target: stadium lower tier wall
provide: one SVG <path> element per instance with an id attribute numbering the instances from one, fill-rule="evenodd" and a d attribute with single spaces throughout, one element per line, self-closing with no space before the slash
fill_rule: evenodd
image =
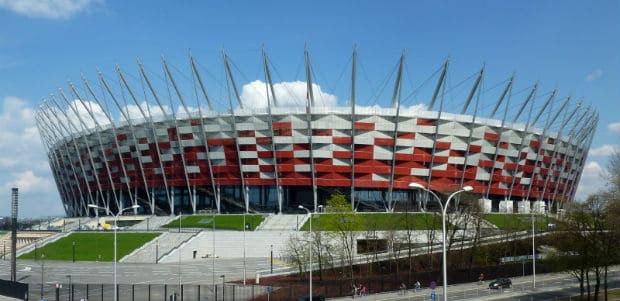
<path id="1" fill-rule="evenodd" d="M 170 188 L 168 197 L 164 188 L 154 188 L 147 191 L 141 188 L 137 188 L 130 192 L 126 191 L 116 191 L 116 198 L 120 201 L 118 206 L 111 191 L 103 193 L 103 199 L 98 194 L 90 196 L 86 195 L 82 196 L 83 203 L 78 200 L 66 206 L 74 213 L 73 206 L 87 206 L 93 204 L 108 208 L 113 212 L 117 212 L 118 207 L 125 208 L 136 202 L 139 206 L 137 214 L 154 214 L 159 215 L 182 214 L 219 213 L 241 213 L 246 212 L 245 202 L 241 194 L 242 188 L 238 186 L 223 186 L 216 190 L 217 197 L 210 191 L 210 187 L 196 187 L 190 192 L 184 187 Z M 359 212 L 384 212 L 388 211 L 403 212 L 425 211 L 439 209 L 438 205 L 433 197 L 420 191 L 408 190 L 393 190 L 391 201 L 388 195 L 388 190 L 380 189 L 359 189 L 354 191 L 354 203 L 352 207 Z M 275 186 L 248 187 L 248 196 L 247 212 L 270 213 L 305 213 L 299 206 L 303 206 L 311 210 L 315 210 L 312 188 L 306 187 L 282 187 L 283 196 L 281 204 L 279 203 Z M 508 201 L 503 198 L 479 199 L 478 203 L 482 212 L 528 213 L 532 211 L 542 213 L 551 205 L 546 201 L 529 201 L 518 197 Z M 329 189 L 317 188 L 317 205 L 325 207 L 328 199 L 335 194 L 341 194 L 350 202 L 351 188 L 345 188 Z M 94 211 L 83 215 L 95 215 Z M 220 198 L 219 206 L 215 199 Z"/>

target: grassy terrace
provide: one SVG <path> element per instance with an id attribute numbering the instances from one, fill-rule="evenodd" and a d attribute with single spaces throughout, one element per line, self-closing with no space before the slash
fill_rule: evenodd
<path id="1" fill-rule="evenodd" d="M 28 259 L 41 258 L 41 254 L 45 255 L 45 260 L 65 260 L 69 261 L 73 260 L 73 242 L 75 242 L 75 261 L 113 261 L 113 232 L 99 232 L 97 233 L 73 233 L 68 236 L 46 245 L 31 252 L 19 256 L 19 259 Z M 161 233 L 118 233 L 117 240 L 117 259 L 120 259 L 159 235 Z"/>
<path id="2" fill-rule="evenodd" d="M 488 221 L 495 225 L 500 229 L 505 230 L 512 230 L 516 231 L 527 230 L 531 230 L 532 224 L 531 214 L 486 214 L 482 217 Z M 557 223 L 557 220 L 554 219 L 541 214 L 534 214 L 535 228 L 540 231 L 541 230 L 547 230 L 548 223 Z"/>
<path id="3" fill-rule="evenodd" d="M 211 228 L 214 226 L 213 221 L 216 229 L 234 230 L 243 231 L 243 223 L 244 215 L 239 214 L 237 215 L 199 215 L 183 216 L 181 219 L 181 228 Z M 245 214 L 245 221 L 248 226 L 247 230 L 253 231 L 265 218 L 263 215 L 257 214 Z M 162 227 L 171 228 L 179 228 L 179 220 L 177 219 Z"/>
<path id="4" fill-rule="evenodd" d="M 441 229 L 441 216 L 430 213 L 352 213 L 341 214 L 324 213 L 314 215 L 312 223 L 313 230 L 330 231 L 336 231 L 343 229 L 357 231 L 377 230 L 381 231 L 388 230 L 418 230 Z M 303 225 L 302 230 L 309 230 L 309 220 Z"/>

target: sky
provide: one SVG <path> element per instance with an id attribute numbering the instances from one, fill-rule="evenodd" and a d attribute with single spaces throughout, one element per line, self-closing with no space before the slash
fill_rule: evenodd
<path id="1" fill-rule="evenodd" d="M 620 1 L 340 1 L 183 1 L 37 0 L 0 0 L 0 216 L 10 216 L 11 186 L 20 188 L 19 218 L 62 216 L 64 212 L 35 123 L 34 114 L 43 99 L 60 87 L 67 91 L 67 81 L 79 82 L 82 74 L 94 82 L 98 69 L 114 79 L 113 69 L 116 64 L 129 74 L 137 74 L 136 61 L 140 60 L 149 72 L 161 74 L 161 56 L 165 57 L 181 79 L 189 75 L 188 54 L 190 50 L 206 74 L 217 103 L 226 104 L 222 50 L 231 58 L 239 86 L 247 89 L 263 78 L 261 63 L 261 48 L 265 49 L 276 71 L 277 83 L 292 83 L 306 80 L 303 69 L 304 47 L 308 47 L 317 84 L 329 99 L 341 105 L 347 105 L 349 86 L 348 77 L 352 48 L 357 47 L 361 67 L 358 86 L 360 102 L 370 105 L 389 102 L 390 90 L 393 85 L 393 72 L 401 55 L 405 53 L 408 90 L 404 93 L 412 93 L 449 58 L 452 85 L 468 80 L 484 65 L 486 85 L 489 89 L 504 82 L 515 73 L 515 90 L 523 91 L 538 81 L 545 94 L 557 87 L 561 97 L 572 96 L 600 113 L 600 119 L 576 197 L 579 201 L 604 187 L 603 175 L 609 156 L 620 143 Z"/>

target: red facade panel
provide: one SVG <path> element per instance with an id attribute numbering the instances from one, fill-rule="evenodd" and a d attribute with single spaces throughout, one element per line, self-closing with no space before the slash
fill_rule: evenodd
<path id="1" fill-rule="evenodd" d="M 370 122 L 356 122 L 354 123 L 354 127 L 356 130 L 360 130 L 371 131 L 375 129 L 375 124 Z"/>
<path id="2" fill-rule="evenodd" d="M 350 137 L 332 137 L 332 143 L 337 144 L 352 144 L 352 140 L 354 140 Z"/>

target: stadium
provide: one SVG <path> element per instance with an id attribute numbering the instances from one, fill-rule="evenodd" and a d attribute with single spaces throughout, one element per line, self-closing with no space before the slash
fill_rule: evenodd
<path id="1" fill-rule="evenodd" d="M 484 87 L 485 67 L 457 85 L 449 84 L 450 61 L 441 64 L 428 80 L 427 95 L 418 94 L 415 104 L 407 87 L 404 53 L 395 65 L 384 105 L 361 105 L 357 96 L 357 51 L 350 57 L 347 105 L 323 101 L 330 96 L 317 85 L 307 49 L 304 53 L 305 81 L 273 83 L 272 65 L 264 51 L 261 60 L 264 79 L 246 84 L 240 91 L 228 55 L 223 54 L 223 76 L 219 86 L 225 92 L 219 101 L 228 105 L 218 109 L 200 64 L 190 55 L 188 72 L 180 72 L 162 58 L 162 72 L 156 74 L 139 63 L 133 75 L 117 67 L 105 76 L 101 71 L 90 81 L 83 76 L 78 85 L 70 82 L 65 90 L 59 89 L 42 101 L 36 115 L 40 136 L 46 148 L 50 166 L 67 216 L 85 216 L 97 214 L 88 204 L 107 208 L 111 213 L 140 204 L 132 213 L 164 215 L 177 214 L 259 212 L 280 213 L 299 212 L 299 205 L 315 211 L 334 194 L 344 194 L 355 211 L 425 211 L 430 195 L 410 188 L 410 183 L 419 183 L 433 191 L 450 192 L 470 185 L 486 211 L 529 212 L 536 202 L 547 208 L 557 208 L 574 197 L 598 119 L 597 113 L 569 96 L 560 98 L 557 90 L 542 92 L 538 83 L 516 90 L 514 75 L 489 89 Z M 263 105 L 253 105 L 245 95 L 249 88 L 257 88 Z"/>

